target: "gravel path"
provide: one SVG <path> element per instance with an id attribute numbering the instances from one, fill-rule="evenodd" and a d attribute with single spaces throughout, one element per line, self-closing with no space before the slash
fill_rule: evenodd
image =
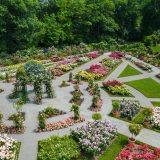
<path id="1" fill-rule="evenodd" d="M 59 86 L 63 80 L 68 80 L 69 73 L 64 75 L 53 80 L 53 83 L 56 95 L 56 98 L 52 99 L 44 99 L 42 105 L 38 105 L 30 103 L 24 105 L 23 110 L 26 115 L 26 120 L 25 122 L 26 130 L 24 134 L 16 135 L 12 134 L 10 136 L 22 142 L 20 151 L 19 160 L 37 160 L 38 140 L 47 138 L 54 134 L 55 135 L 60 135 L 69 134 L 70 129 L 74 129 L 84 124 L 86 122 L 77 124 L 71 127 L 55 131 L 50 132 L 38 133 L 33 132 L 37 128 L 38 120 L 37 122 L 38 112 L 42 110 L 48 106 L 51 105 L 58 109 L 59 109 L 64 111 L 68 113 L 66 115 L 54 117 L 47 120 L 49 122 L 53 121 L 57 121 L 71 115 L 70 110 L 70 105 L 69 101 L 72 97 L 70 93 L 73 89 L 72 85 L 68 87 L 63 88 L 59 88 Z M 128 61 L 124 60 L 105 80 L 117 79 L 123 82 L 150 77 L 154 78 L 156 81 L 160 82 L 160 81 L 154 77 L 156 73 L 160 71 L 155 66 L 152 73 L 148 73 L 143 71 Z M 104 119 L 108 120 L 117 125 L 118 131 L 122 134 L 129 136 L 130 134 L 128 130 L 128 123 L 108 116 L 112 109 L 112 100 L 116 99 L 121 101 L 124 97 L 111 97 L 103 90 L 101 90 L 101 94 L 103 102 L 101 113 Z M 4 92 L 0 94 L 0 112 L 4 114 L 4 122 L 8 124 L 7 117 L 11 114 L 16 113 L 12 106 L 14 102 L 7 99 L 7 95 L 13 90 L 13 85 L 0 82 L 0 88 L 4 89 Z M 151 145 L 156 147 L 160 147 L 160 133 L 155 132 L 147 129 L 143 129 L 137 139 L 143 142 Z M 87 84 L 88 83 L 84 82 L 80 87 L 83 93 L 84 100 L 80 108 L 81 114 L 83 116 L 88 120 L 92 120 L 91 115 L 92 117 L 92 112 L 87 109 L 92 104 L 92 98 L 86 90 Z M 131 87 L 127 86 L 131 91 L 134 97 L 128 97 L 125 99 L 135 99 L 139 101 L 142 106 L 147 107 L 153 107 L 150 101 L 160 101 L 160 98 L 147 98 L 135 89 Z M 142 75 L 126 77 L 124 78 L 117 78 L 118 76 L 128 64 L 132 65 L 134 67 L 139 70 L 143 73 Z M 105 52 L 105 54 L 73 70 L 72 73 L 75 73 L 81 70 L 87 69 L 91 65 L 97 63 L 110 54 Z M 98 82 L 99 85 L 102 85 L 102 82 Z M 33 93 L 31 93 L 30 97 L 33 97 Z"/>

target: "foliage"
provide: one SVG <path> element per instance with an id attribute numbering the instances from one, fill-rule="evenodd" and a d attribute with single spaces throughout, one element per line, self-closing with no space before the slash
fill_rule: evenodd
<path id="1" fill-rule="evenodd" d="M 149 120 L 149 119 L 153 114 L 153 110 L 150 108 L 145 108 L 142 112 L 142 114 L 145 116 L 145 120 Z"/>
<path id="2" fill-rule="evenodd" d="M 2 122 L 3 118 L 3 114 L 1 112 L 0 114 L 0 125 Z"/>
<path id="3" fill-rule="evenodd" d="M 38 160 L 46 160 L 50 159 L 57 160 L 70 160 L 78 158 L 80 154 L 80 149 L 79 151 L 78 145 L 75 141 L 67 136 L 60 137 L 56 136 L 53 136 L 47 139 L 43 140 L 42 139 L 39 143 L 38 148 L 39 149 L 38 156 Z"/>
<path id="4" fill-rule="evenodd" d="M 46 125 L 46 114 L 44 113 L 40 113 L 38 117 L 39 123 L 39 128 L 41 129 L 45 129 Z"/>
<path id="5" fill-rule="evenodd" d="M 74 115 L 74 119 L 79 119 L 80 117 L 80 115 L 79 106 L 75 104 L 74 103 L 71 107 L 71 111 L 73 111 Z"/>
<path id="6" fill-rule="evenodd" d="M 95 113 L 93 114 L 92 115 L 92 119 L 97 120 L 102 120 L 102 115 L 99 113 Z"/>
<path id="7" fill-rule="evenodd" d="M 23 116 L 22 112 L 21 112 L 14 114 L 9 117 L 10 120 L 12 120 L 15 126 L 15 127 L 19 129 L 24 128 L 24 114 Z"/>
<path id="8" fill-rule="evenodd" d="M 132 135 L 137 136 L 140 132 L 143 127 L 141 126 L 143 125 L 137 124 L 130 124 L 129 127 L 129 131 L 130 131 Z"/>
<path id="9" fill-rule="evenodd" d="M 1 4 L 0 9 L 0 36 L 2 40 L 0 43 L 0 51 L 2 56 L 6 55 L 6 52 L 11 54 L 18 50 L 23 50 L 22 54 L 17 54 L 13 59 L 14 63 L 26 60 L 26 56 L 24 59 L 24 54 L 30 54 L 30 52 L 34 51 L 35 56 L 39 56 L 36 51 L 31 49 L 35 47 L 48 47 L 53 45 L 60 46 L 63 44 L 67 45 L 80 44 L 78 48 L 73 45 L 71 50 L 73 54 L 80 53 L 79 48 L 83 48 L 82 52 L 88 50 L 88 48 L 95 50 L 99 49 L 102 50 L 109 49 L 113 46 L 119 47 L 118 43 L 122 44 L 126 40 L 130 42 L 133 41 L 142 40 L 146 36 L 151 35 L 160 28 L 159 15 L 160 6 L 159 1 L 155 0 L 140 1 L 136 0 L 120 0 L 116 1 L 112 0 L 107 1 L 107 0 L 92 1 L 88 0 L 74 1 L 61 0 L 57 1 L 29 1 L 21 0 L 21 2 L 11 1 L 8 0 Z M 6 64 L 10 64 L 13 62 L 6 58 Z M 80 42 L 91 43 L 88 47 L 83 43 Z M 27 48 L 31 48 L 28 52 L 26 50 Z M 46 56 L 43 53 L 41 58 Z"/>

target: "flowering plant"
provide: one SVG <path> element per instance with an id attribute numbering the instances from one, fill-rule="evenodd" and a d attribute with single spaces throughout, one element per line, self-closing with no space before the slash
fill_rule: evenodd
<path id="1" fill-rule="evenodd" d="M 74 119 L 73 117 L 70 117 L 66 118 L 63 120 L 55 122 L 47 123 L 43 129 L 39 128 L 35 131 L 39 132 L 43 132 L 57 130 L 61 129 L 66 128 L 75 124 L 78 123 L 85 121 L 86 120 L 82 117 L 78 118 L 80 119 Z"/>
<path id="2" fill-rule="evenodd" d="M 121 159 L 128 160 L 134 160 L 138 159 L 145 160 L 158 160 L 160 157 L 160 149 L 158 148 L 153 149 L 153 148 L 146 144 L 144 144 L 139 145 L 135 144 L 137 145 L 129 144 L 125 146 L 118 155 L 115 160 L 123 160 Z"/>
<path id="3" fill-rule="evenodd" d="M 6 135 L 0 135 L 0 159 L 3 160 L 8 160 L 15 159 L 16 150 L 17 146 L 16 147 L 17 141 L 11 138 L 10 138 Z"/>
<path id="4" fill-rule="evenodd" d="M 93 59 L 98 57 L 98 53 L 96 52 L 92 52 L 88 54 L 89 59 L 90 58 L 94 58 Z"/>
<path id="5" fill-rule="evenodd" d="M 108 56 L 116 59 L 120 59 L 118 60 L 123 59 L 115 53 L 112 53 Z"/>
<path id="6" fill-rule="evenodd" d="M 103 86 L 105 87 L 114 86 L 122 86 L 124 84 L 122 82 L 115 80 L 110 81 L 110 80 L 106 82 L 103 82 Z"/>
<path id="7" fill-rule="evenodd" d="M 96 65 L 91 65 L 89 69 L 90 72 L 97 73 L 104 75 L 106 75 L 109 71 L 110 70 L 105 68 L 100 64 L 94 64 Z"/>
<path id="8" fill-rule="evenodd" d="M 117 130 L 115 126 L 106 121 L 96 121 L 92 122 L 89 122 L 85 125 L 81 127 L 76 130 L 72 130 L 71 135 L 73 138 L 74 139 L 79 142 L 80 146 L 83 151 L 92 155 L 94 155 L 98 154 L 105 149 L 108 145 L 112 143 L 117 134 Z"/>
<path id="9" fill-rule="evenodd" d="M 69 71 L 73 69 L 71 66 L 72 65 L 67 64 L 65 65 L 60 64 L 62 65 L 60 65 L 56 68 L 63 70 L 61 71 Z"/>
<path id="10" fill-rule="evenodd" d="M 123 118 L 127 118 L 125 119 L 131 120 L 138 114 L 141 109 L 140 104 L 136 101 L 135 101 L 127 100 L 129 101 L 123 100 L 120 104 L 121 115 L 119 115 Z"/>
<path id="11" fill-rule="evenodd" d="M 116 94 L 125 96 L 123 95 L 130 95 L 131 93 L 129 89 L 125 86 L 123 85 L 124 84 L 116 80 L 112 80 L 112 81 L 103 82 L 103 87 L 110 92 L 110 93 L 115 95 Z"/>
<path id="12" fill-rule="evenodd" d="M 115 66 L 120 63 L 120 60 L 111 58 L 104 58 L 101 62 L 103 65 L 109 67 L 113 68 Z"/>
<path id="13" fill-rule="evenodd" d="M 151 122 L 152 126 L 158 129 L 160 129 L 160 107 L 154 107 L 153 110 L 153 114 L 151 118 Z"/>
<path id="14" fill-rule="evenodd" d="M 93 73 L 85 71 L 80 71 L 74 76 L 80 76 L 81 78 L 81 79 L 89 81 L 90 80 L 97 80 L 103 77 L 103 75 L 98 73 Z"/>

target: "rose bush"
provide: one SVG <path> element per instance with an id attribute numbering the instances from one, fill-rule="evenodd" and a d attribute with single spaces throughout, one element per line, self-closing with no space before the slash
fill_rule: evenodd
<path id="1" fill-rule="evenodd" d="M 79 144 L 82 150 L 87 153 L 92 155 L 96 155 L 100 153 L 109 145 L 110 145 L 115 138 L 117 134 L 117 130 L 115 126 L 106 121 L 96 121 L 92 122 L 89 122 L 85 125 L 81 127 L 76 130 L 72 130 L 71 135 L 72 138 L 76 140 Z"/>
<path id="2" fill-rule="evenodd" d="M 159 148 L 155 148 L 148 146 L 150 145 L 145 144 L 137 145 L 139 144 L 133 145 L 134 144 L 129 144 L 125 146 L 118 155 L 115 160 L 134 160 L 138 159 L 145 160 L 158 160 L 160 157 L 160 150 Z"/>
<path id="3" fill-rule="evenodd" d="M 156 128 L 159 129 L 160 129 L 160 107 L 154 107 L 153 110 L 153 116 L 151 116 L 151 125 Z"/>
<path id="4" fill-rule="evenodd" d="M 129 89 L 125 86 L 123 85 L 124 84 L 116 80 L 112 80 L 112 81 L 103 82 L 103 85 L 104 89 L 105 89 L 111 93 L 111 94 L 116 95 L 120 95 L 127 96 L 131 95 L 131 93 Z"/>
<path id="5" fill-rule="evenodd" d="M 0 133 L 0 159 L 3 160 L 10 160 L 15 159 L 16 153 L 17 143 L 19 143 L 15 140 L 11 138 L 10 138 L 6 135 L 1 135 Z"/>

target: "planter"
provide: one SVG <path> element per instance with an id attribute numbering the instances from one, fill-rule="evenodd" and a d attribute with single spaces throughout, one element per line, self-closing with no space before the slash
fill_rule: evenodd
<path id="1" fill-rule="evenodd" d="M 121 113 L 118 111 L 112 111 L 112 115 L 116 117 L 120 117 Z"/>
<path id="2" fill-rule="evenodd" d="M 144 121 L 143 124 L 145 126 L 150 126 L 150 122 L 148 121 Z"/>
<path id="3" fill-rule="evenodd" d="M 129 144 L 135 144 L 136 141 L 135 138 L 129 138 L 128 141 Z"/>

